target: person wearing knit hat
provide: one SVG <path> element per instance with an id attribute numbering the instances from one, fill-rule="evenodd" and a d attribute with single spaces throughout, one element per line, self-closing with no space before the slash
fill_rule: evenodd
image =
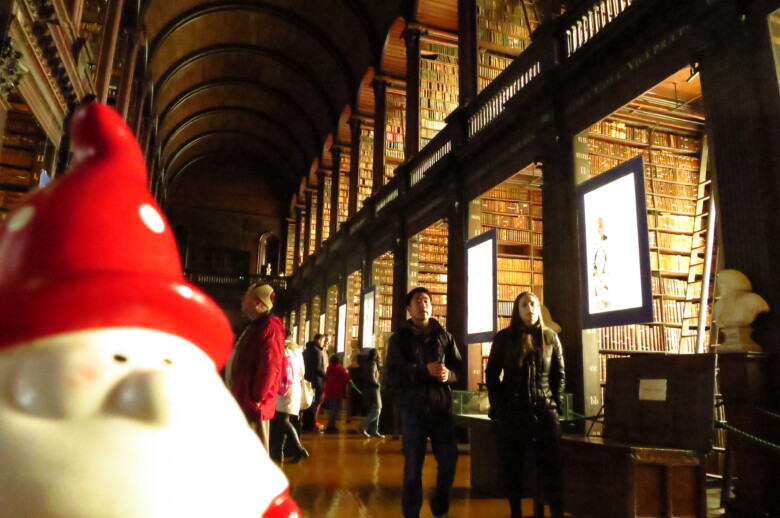
<path id="1" fill-rule="evenodd" d="M 274 416 L 284 353 L 285 330 L 281 319 L 270 312 L 274 308 L 275 295 L 272 287 L 266 284 L 252 284 L 241 299 L 241 311 L 250 321 L 237 340 L 226 370 L 226 383 L 245 415 L 248 421 L 255 429 L 267 452 L 269 449 L 270 421 Z"/>
<path id="2" fill-rule="evenodd" d="M 0 515 L 4 518 L 160 518 L 173 516 L 250 518 L 299 516 L 285 478 L 269 458 L 217 373 L 228 357 L 232 335 L 225 315 L 204 293 L 184 280 L 173 234 L 148 190 L 143 156 L 131 132 L 116 112 L 96 102 L 77 106 L 68 125 L 73 144 L 72 169 L 46 186 L 27 195 L 0 228 L 0 463 Z"/>

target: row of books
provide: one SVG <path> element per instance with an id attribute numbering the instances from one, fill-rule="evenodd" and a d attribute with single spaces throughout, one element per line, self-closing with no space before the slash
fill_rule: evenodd
<path id="1" fill-rule="evenodd" d="M 659 253 L 651 251 L 650 256 L 650 261 L 651 269 L 679 273 L 688 273 L 690 266 L 690 257 L 683 255 L 674 255 Z"/>
<path id="2" fill-rule="evenodd" d="M 699 181 L 699 173 L 698 168 L 686 168 L 679 166 L 675 167 L 667 165 L 649 163 L 646 161 L 644 165 L 646 177 L 658 180 L 669 181 L 694 185 L 698 185 Z"/>
<path id="3" fill-rule="evenodd" d="M 649 234 L 649 242 L 650 246 L 682 251 L 690 251 L 691 247 L 692 239 L 691 235 L 679 234 L 674 234 L 652 231 Z"/>
<path id="4" fill-rule="evenodd" d="M 498 278 L 497 280 L 499 284 L 542 284 L 542 274 L 532 274 L 531 272 L 523 271 L 507 271 L 499 270 L 497 273 Z"/>
<path id="5" fill-rule="evenodd" d="M 478 63 L 480 67 L 484 68 L 484 72 L 495 72 L 499 73 L 505 69 L 512 61 L 512 59 L 489 52 L 480 52 L 478 56 Z M 483 73 L 479 74 L 483 76 Z M 497 75 L 492 77 L 494 78 L 498 75 Z"/>
<path id="6" fill-rule="evenodd" d="M 612 141 L 600 140 L 596 138 L 590 138 L 588 141 L 588 149 L 589 153 L 601 155 L 607 155 L 627 160 L 642 154 L 645 158 L 646 163 L 649 157 L 649 152 L 646 148 L 617 143 Z"/>
<path id="7" fill-rule="evenodd" d="M 420 240 L 419 243 L 418 249 L 420 253 L 441 254 L 446 258 L 447 250 L 447 245 L 443 243 L 439 242 L 424 241 Z"/>
<path id="8" fill-rule="evenodd" d="M 660 180 L 652 180 L 648 179 L 646 182 L 646 190 L 655 194 L 693 199 L 697 197 L 698 186 L 693 184 L 673 183 Z"/>
<path id="9" fill-rule="evenodd" d="M 688 283 L 686 280 L 665 277 L 651 276 L 652 290 L 653 294 L 660 295 L 666 295 L 680 297 L 685 297 L 687 293 Z"/>
<path id="10" fill-rule="evenodd" d="M 25 194 L 26 193 L 21 192 L 4 190 L 0 189 L 0 207 L 9 211 L 15 209 L 18 204 Z"/>
<path id="11" fill-rule="evenodd" d="M 645 144 L 648 144 L 649 130 L 643 127 L 628 125 L 620 121 L 602 120 L 591 127 L 590 131 L 593 133 Z"/>
<path id="12" fill-rule="evenodd" d="M 3 164 L 26 169 L 32 169 L 36 160 L 36 154 L 32 151 L 10 147 L 4 147 L 0 153 L 0 160 Z"/>
<path id="13" fill-rule="evenodd" d="M 518 230 L 502 228 L 497 228 L 496 231 L 498 239 L 502 241 L 516 242 L 522 244 L 532 244 L 538 246 L 542 246 L 542 234 L 532 232 L 528 230 Z M 493 229 L 493 227 L 482 226 L 482 231 L 486 232 Z"/>
<path id="14" fill-rule="evenodd" d="M 482 208 L 485 210 L 503 213 L 525 215 L 531 215 L 532 211 L 530 202 L 516 201 L 510 201 L 496 200 L 485 197 L 483 197 L 481 203 Z"/>
<path id="15" fill-rule="evenodd" d="M 696 214 L 696 201 L 688 199 L 668 197 L 663 195 L 650 193 L 646 195 L 647 208 L 652 209 L 676 212 L 687 214 Z"/>
<path id="16" fill-rule="evenodd" d="M 428 272 L 426 273 L 419 273 L 418 277 L 420 281 L 429 282 L 448 283 L 447 273 L 436 273 Z"/>
<path id="17" fill-rule="evenodd" d="M 482 212 L 482 224 L 495 227 L 527 230 L 531 228 L 531 218 L 528 216 L 523 216 L 503 215 L 495 213 Z"/>
<path id="18" fill-rule="evenodd" d="M 485 193 L 482 198 L 484 203 L 485 200 L 491 198 L 496 198 L 520 201 L 527 201 L 531 199 L 530 193 L 528 188 L 514 187 L 498 186 Z"/>
<path id="19" fill-rule="evenodd" d="M 701 139 L 697 137 L 693 137 L 657 131 L 652 133 L 651 139 L 653 144 L 684 150 L 695 151 L 701 151 Z"/>
<path id="20" fill-rule="evenodd" d="M 677 352 L 681 335 L 681 328 L 667 327 L 656 325 L 635 324 L 602 328 L 598 328 L 598 334 L 600 349 L 607 350 L 647 351 L 666 352 Z"/>
<path id="21" fill-rule="evenodd" d="M 497 298 L 502 301 L 514 301 L 517 296 L 521 293 L 525 291 L 534 291 L 530 285 L 519 285 L 499 284 L 497 287 Z"/>
<path id="22" fill-rule="evenodd" d="M 535 271 L 541 272 L 543 267 L 543 263 L 541 259 L 535 259 L 519 257 L 499 257 L 497 260 L 497 267 L 499 271 L 517 271 L 515 270 L 530 271 L 533 269 Z"/>
<path id="23" fill-rule="evenodd" d="M 10 167 L 0 166 L 0 185 L 7 185 L 23 187 L 29 187 L 33 179 L 33 176 L 31 172 L 27 170 Z"/>
<path id="24" fill-rule="evenodd" d="M 648 215 L 650 226 L 657 229 L 670 230 L 674 230 L 684 232 L 693 232 L 694 226 L 694 217 L 690 216 L 671 214 L 660 214 Z"/>

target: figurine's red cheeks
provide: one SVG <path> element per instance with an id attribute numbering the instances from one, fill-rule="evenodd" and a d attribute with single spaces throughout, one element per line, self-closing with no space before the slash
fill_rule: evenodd
<path id="1" fill-rule="evenodd" d="M 301 514 L 297 505 L 289 494 L 289 490 L 286 490 L 276 497 L 274 499 L 266 511 L 262 516 L 262 518 L 301 518 Z"/>

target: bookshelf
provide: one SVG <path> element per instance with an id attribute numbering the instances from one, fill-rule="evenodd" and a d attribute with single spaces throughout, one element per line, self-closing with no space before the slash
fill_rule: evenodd
<path id="1" fill-rule="evenodd" d="M 524 291 L 532 291 L 543 301 L 543 242 L 541 170 L 531 165 L 485 193 L 471 202 L 469 212 L 469 238 L 494 230 L 497 236 L 497 330 L 508 327 L 515 298 Z M 482 378 L 478 383 L 485 384 L 484 374 L 491 343 L 482 343 Z"/>
<path id="2" fill-rule="evenodd" d="M 376 295 L 375 306 L 376 310 L 375 327 L 377 333 L 387 333 L 391 332 L 392 313 L 393 277 L 393 254 L 389 252 L 380 256 L 373 261 L 373 271 L 372 275 L 373 283 L 376 287 Z"/>
<path id="3" fill-rule="evenodd" d="M 330 175 L 325 175 L 322 180 L 324 182 L 323 189 L 323 201 L 322 199 L 323 207 L 322 230 L 322 241 L 323 243 L 329 238 L 330 234 L 331 208 L 331 198 L 332 180 Z"/>
<path id="4" fill-rule="evenodd" d="M 315 188 L 311 193 L 311 201 L 309 213 L 307 216 L 309 228 L 309 233 L 308 252 L 307 256 L 311 256 L 315 252 L 316 240 L 316 217 L 318 209 L 318 203 L 319 203 L 317 190 Z"/>
<path id="5" fill-rule="evenodd" d="M 458 60 L 457 43 L 448 44 L 441 42 L 424 39 L 420 43 L 421 52 L 420 67 L 420 145 L 421 149 L 442 129 L 446 126 L 446 118 L 458 105 L 459 92 L 458 87 Z"/>
<path id="6" fill-rule="evenodd" d="M 305 344 L 308 340 L 308 335 L 306 327 L 306 323 L 308 319 L 307 312 L 307 305 L 308 304 L 304 303 L 299 306 L 298 318 L 297 322 L 298 328 L 298 335 L 296 343 Z"/>
<path id="7" fill-rule="evenodd" d="M 307 248 L 306 249 L 305 237 L 305 233 L 306 217 L 305 210 L 299 210 L 300 214 L 298 217 L 298 224 L 296 228 L 299 232 L 297 237 L 299 244 L 298 252 L 298 256 L 296 259 L 298 265 L 301 265 L 305 261 Z"/>
<path id="8" fill-rule="evenodd" d="M 295 232 L 295 224 L 294 220 L 288 220 L 287 225 L 287 237 L 285 261 L 285 275 L 290 276 L 293 274 L 294 264 L 294 254 Z"/>
<path id="9" fill-rule="evenodd" d="M 421 285 L 426 288 L 432 293 L 433 317 L 446 327 L 447 285 L 448 228 L 446 222 L 439 221 L 411 238 L 409 243 L 408 279 L 409 283 L 408 290 Z"/>
<path id="10" fill-rule="evenodd" d="M 353 344 L 358 344 L 361 306 L 362 274 L 360 270 L 357 270 L 347 276 L 347 306 L 346 329 L 345 366 L 349 363 L 349 359 L 353 356 L 354 349 Z"/>
<path id="11" fill-rule="evenodd" d="M 539 17 L 532 1 L 524 0 L 520 2 L 509 0 L 477 0 L 478 75 L 478 91 L 481 91 L 501 73 L 511 62 L 517 56 L 531 43 L 530 31 L 535 30 L 539 24 Z"/>
<path id="12" fill-rule="evenodd" d="M 337 212 L 337 216 L 339 224 L 343 223 L 348 219 L 349 201 L 349 185 L 350 155 L 344 152 L 340 156 L 340 165 L 339 170 L 340 174 L 339 183 L 339 192 Z"/>
<path id="13" fill-rule="evenodd" d="M 6 219 L 8 213 L 15 208 L 28 190 L 38 185 L 44 164 L 45 151 L 47 146 L 47 139 L 32 115 L 29 108 L 18 95 L 10 94 L 9 99 L 11 108 L 8 113 L 2 147 L 0 151 L 0 221 Z"/>
<path id="14" fill-rule="evenodd" d="M 394 176 L 394 169 L 404 161 L 404 154 L 405 132 L 404 123 L 406 115 L 406 100 L 405 93 L 388 89 L 386 95 L 386 124 L 385 147 L 385 184 Z"/>
<path id="15" fill-rule="evenodd" d="M 324 333 L 330 335 L 334 344 L 335 342 L 335 338 L 338 322 L 338 313 L 339 291 L 337 285 L 332 285 L 327 290 L 325 313 L 326 316 L 325 321 L 325 329 Z M 332 351 L 328 351 L 329 355 Z"/>
<path id="16" fill-rule="evenodd" d="M 625 109 L 591 127 L 588 134 L 588 151 L 591 176 L 595 176 L 635 156 L 642 156 L 644 161 L 653 305 L 653 321 L 649 323 L 596 329 L 601 355 L 601 383 L 606 381 L 606 359 L 630 354 L 653 353 L 694 353 L 701 292 L 709 180 L 706 165 L 702 163 L 703 137 L 700 119 L 686 119 L 683 113 L 673 125 L 655 113 L 632 110 L 630 120 Z M 642 101 L 651 105 L 656 101 L 651 97 Z"/>
<path id="17" fill-rule="evenodd" d="M 365 200 L 372 195 L 373 175 L 373 171 L 374 129 L 365 127 L 361 127 L 358 174 L 358 190 L 357 197 L 358 201 L 357 205 L 359 211 Z"/>
<path id="18" fill-rule="evenodd" d="M 313 338 L 316 334 L 321 332 L 319 328 L 319 317 L 322 311 L 321 306 L 321 296 L 314 296 L 312 299 L 312 307 L 310 319 L 310 324 L 309 337 Z"/>

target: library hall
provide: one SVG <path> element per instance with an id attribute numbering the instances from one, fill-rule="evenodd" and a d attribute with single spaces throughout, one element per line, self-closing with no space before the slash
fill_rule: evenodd
<path id="1" fill-rule="evenodd" d="M 780 518 L 780 234 L 780 0 L 0 0 L 0 518 L 564 518 Z"/>

